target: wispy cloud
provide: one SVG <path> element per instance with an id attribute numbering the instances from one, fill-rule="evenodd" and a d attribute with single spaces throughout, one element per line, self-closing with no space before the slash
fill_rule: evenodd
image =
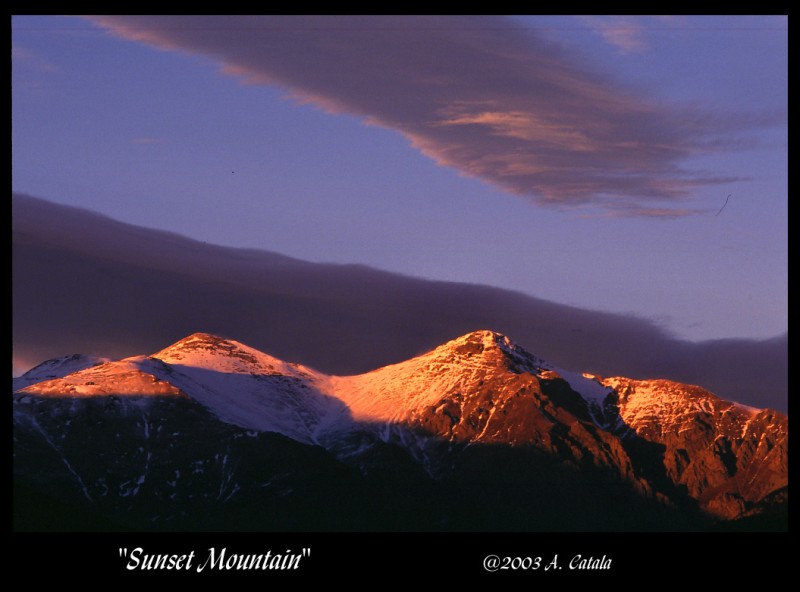
<path id="1" fill-rule="evenodd" d="M 645 29 L 642 24 L 633 17 L 615 16 L 586 16 L 581 18 L 586 23 L 608 43 L 613 46 L 621 53 L 625 54 L 641 52 L 649 48 L 645 38 Z"/>
<path id="2" fill-rule="evenodd" d="M 288 89 L 296 99 L 334 113 L 348 113 L 403 134 L 418 150 L 441 164 L 546 205 L 562 207 L 585 206 L 646 215 L 671 209 L 675 217 L 693 212 L 684 202 L 695 187 L 734 180 L 687 169 L 685 163 L 692 155 L 735 148 L 743 128 L 742 117 L 711 117 L 697 108 L 659 104 L 592 70 L 581 57 L 500 17 L 369 17 L 107 16 L 92 19 L 120 36 L 162 48 L 207 56 L 219 62 L 224 73 L 238 77 L 248 84 L 276 84 Z M 606 28 L 607 39 L 632 52 L 643 43 L 635 26 Z"/>
<path id="3" fill-rule="evenodd" d="M 11 50 L 12 63 L 20 64 L 23 63 L 41 72 L 54 72 L 58 70 L 55 66 L 27 48 L 13 43 Z"/>

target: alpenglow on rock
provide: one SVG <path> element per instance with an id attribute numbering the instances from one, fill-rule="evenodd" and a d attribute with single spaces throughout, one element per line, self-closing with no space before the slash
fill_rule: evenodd
<path id="1" fill-rule="evenodd" d="M 68 364 L 49 364 L 52 373 L 33 372 L 14 382 L 15 489 L 26 500 L 14 515 L 17 527 L 37 529 L 42 504 L 55 514 L 49 520 L 68 528 L 81 528 L 82 515 L 90 528 L 132 527 L 146 529 L 196 528 L 327 529 L 645 530 L 705 528 L 714 521 L 785 515 L 788 499 L 788 417 L 775 411 L 749 408 L 722 400 L 700 387 L 663 380 L 642 381 L 619 377 L 604 378 L 560 369 L 532 355 L 503 335 L 491 331 L 475 331 L 410 360 L 354 376 L 331 376 L 275 358 L 235 341 L 203 333 L 194 334 L 156 353 L 118 360 L 82 362 L 77 372 Z M 262 507 L 254 519 L 249 510 Z M 333 500 L 325 492 L 340 492 Z"/>

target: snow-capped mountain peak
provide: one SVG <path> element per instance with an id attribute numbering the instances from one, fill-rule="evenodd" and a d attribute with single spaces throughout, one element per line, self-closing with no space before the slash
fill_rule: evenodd
<path id="1" fill-rule="evenodd" d="M 18 391 L 23 394 L 57 397 L 65 396 L 86 397 L 111 395 L 122 396 L 186 396 L 183 392 L 168 380 L 169 372 L 160 361 L 144 356 L 136 356 L 122 360 L 100 364 L 71 373 L 63 377 L 39 381 Z"/>
<path id="2" fill-rule="evenodd" d="M 518 371 L 529 371 L 535 373 L 553 367 L 542 360 L 532 355 L 501 333 L 488 330 L 479 330 L 467 334 L 450 341 L 438 347 L 426 355 L 439 358 L 444 357 L 460 362 L 484 364 L 500 363 L 514 365 L 514 369 Z"/>
<path id="3" fill-rule="evenodd" d="M 361 375 L 342 377 L 330 377 L 326 384 L 328 392 L 345 403 L 355 419 L 373 422 L 406 422 L 436 406 L 443 398 L 454 393 L 468 393 L 490 378 L 507 372 L 539 374 L 547 367 L 542 361 L 529 354 L 500 333 L 483 330 L 473 332 L 454 339 L 426 353 L 406 361 L 383 367 Z"/>
<path id="4" fill-rule="evenodd" d="M 107 358 L 77 354 L 73 354 L 52 359 L 45 361 L 26 372 L 21 376 L 13 379 L 12 386 L 14 391 L 19 390 L 28 386 L 44 380 L 49 380 L 61 378 L 75 372 L 111 361 Z"/>
<path id="5" fill-rule="evenodd" d="M 234 340 L 222 338 L 208 333 L 195 333 L 156 353 L 151 356 L 173 366 L 186 369 L 194 368 L 230 374 L 279 375 L 301 378 L 308 378 L 316 372 L 300 365 L 286 362 Z"/>

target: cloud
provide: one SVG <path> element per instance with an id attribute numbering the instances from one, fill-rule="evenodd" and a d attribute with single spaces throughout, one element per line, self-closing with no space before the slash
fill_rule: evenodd
<path id="1" fill-rule="evenodd" d="M 545 205 L 645 213 L 671 209 L 676 217 L 694 212 L 684 204 L 696 186 L 738 180 L 685 169 L 684 164 L 691 155 L 735 148 L 741 140 L 732 136 L 742 131 L 742 116 L 714 117 L 694 107 L 662 105 L 591 69 L 584 59 L 529 29 L 520 29 L 514 22 L 498 17 L 329 17 L 155 16 L 104 16 L 91 19 L 119 36 L 163 49 L 206 56 L 220 63 L 221 71 L 248 84 L 273 84 L 288 89 L 296 99 L 333 113 L 347 113 L 403 134 L 417 149 L 440 164 Z M 600 28 L 608 40 L 631 51 L 642 45 L 635 26 Z"/>
<path id="2" fill-rule="evenodd" d="M 11 50 L 12 61 L 16 63 L 24 63 L 39 71 L 49 73 L 58 71 L 55 66 L 27 48 L 13 43 Z"/>
<path id="3" fill-rule="evenodd" d="M 359 373 L 409 358 L 476 329 L 493 329 L 506 334 L 530 352 L 566 369 L 637 378 L 669 378 L 703 386 L 723 397 L 751 405 L 786 409 L 788 400 L 788 335 L 765 341 L 733 340 L 693 343 L 673 339 L 654 323 L 636 317 L 581 309 L 486 286 L 424 280 L 352 265 L 314 264 L 263 251 L 218 247 L 169 233 L 128 225 L 82 210 L 16 194 L 12 201 L 13 259 L 12 306 L 14 369 L 73 352 L 117 358 L 156 351 L 194 332 L 205 331 L 236 339 L 286 360 L 299 362 L 333 374 Z"/>
<path id="4" fill-rule="evenodd" d="M 581 18 L 608 43 L 616 48 L 621 54 L 639 53 L 649 48 L 645 40 L 644 27 L 632 17 L 614 16 L 586 16 Z"/>

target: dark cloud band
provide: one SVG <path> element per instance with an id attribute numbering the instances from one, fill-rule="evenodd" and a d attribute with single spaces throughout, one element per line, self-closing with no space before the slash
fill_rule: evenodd
<path id="1" fill-rule="evenodd" d="M 477 328 L 501 331 L 534 354 L 567 369 L 638 378 L 664 377 L 700 385 L 723 397 L 759 407 L 768 406 L 785 411 L 788 399 L 788 361 L 787 334 L 767 341 L 733 340 L 696 343 L 675 340 L 651 323 L 638 318 L 571 307 L 492 287 L 415 279 L 353 265 L 314 264 L 263 251 L 224 248 L 157 231 L 124 224 L 84 211 L 21 195 L 13 195 L 13 345 L 16 364 L 30 366 L 49 358 L 77 352 L 117 357 L 156 351 L 194 332 L 204 331 L 239 340 L 283 359 L 300 362 L 332 374 L 360 373 L 409 358 Z"/>

